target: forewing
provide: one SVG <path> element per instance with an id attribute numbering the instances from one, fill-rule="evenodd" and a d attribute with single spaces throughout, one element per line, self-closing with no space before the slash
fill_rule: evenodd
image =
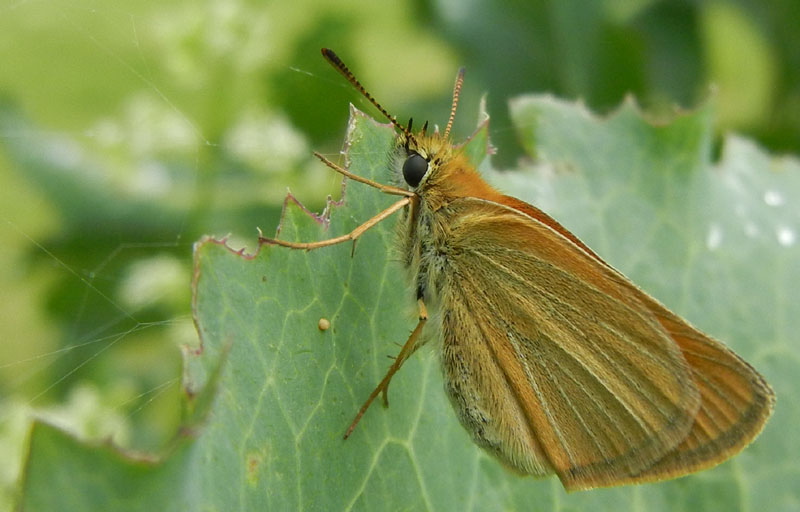
<path id="1" fill-rule="evenodd" d="M 456 199 L 438 214 L 447 232 L 447 271 L 441 287 L 443 362 L 448 391 L 464 425 L 472 432 L 476 441 L 522 472 L 539 474 L 554 470 L 568 490 L 618 484 L 648 469 L 685 440 L 701 401 L 686 360 L 671 336 L 638 295 L 642 294 L 625 278 L 549 226 L 507 206 L 475 198 Z"/>
<path id="2" fill-rule="evenodd" d="M 721 343 L 699 331 L 650 297 L 642 298 L 680 348 L 692 371 L 692 375 L 701 395 L 701 404 L 690 432 L 678 446 L 637 477 L 637 481 L 659 480 L 701 470 L 718 464 L 747 446 L 762 430 L 774 407 L 775 397 L 771 388 L 764 378 L 744 360 Z"/>
<path id="3" fill-rule="evenodd" d="M 652 466 L 629 480 L 638 482 L 660 480 L 709 468 L 736 454 L 753 440 L 762 430 L 774 408 L 775 396 L 769 384 L 752 366 L 723 344 L 698 330 L 638 288 L 632 290 L 654 316 L 678 346 L 691 369 L 691 373 L 701 397 L 701 403 L 690 432 L 682 442 Z M 573 235 L 539 209 L 510 196 L 502 196 L 501 202 L 550 227 L 577 245 L 604 267 L 612 268 Z"/>

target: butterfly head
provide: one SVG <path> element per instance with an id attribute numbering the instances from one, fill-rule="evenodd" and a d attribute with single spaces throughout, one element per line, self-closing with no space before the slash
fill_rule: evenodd
<path id="1" fill-rule="evenodd" d="M 394 167 L 401 171 L 402 179 L 411 190 L 421 194 L 435 183 L 440 183 L 441 179 L 433 180 L 434 175 L 444 180 L 446 173 L 442 173 L 439 169 L 459 169 L 464 167 L 463 157 L 456 153 L 450 140 L 450 133 L 453 123 L 465 72 L 464 67 L 459 70 L 454 87 L 453 98 L 449 119 L 443 133 L 437 129 L 429 134 L 427 121 L 418 132 L 414 133 L 412 129 L 413 121 L 410 119 L 407 125 L 403 125 L 380 104 L 363 86 L 337 55 L 330 49 L 322 48 L 322 56 L 338 71 L 368 100 L 383 114 L 399 132 L 395 151 L 393 158 Z"/>
<path id="2" fill-rule="evenodd" d="M 447 162 L 453 158 L 453 147 L 449 138 L 437 131 L 431 134 L 426 133 L 427 122 L 422 130 L 414 134 L 402 132 L 398 135 L 394 159 L 394 167 L 401 171 L 402 179 L 409 188 L 413 190 L 421 191 L 429 179 L 433 175 Z"/>

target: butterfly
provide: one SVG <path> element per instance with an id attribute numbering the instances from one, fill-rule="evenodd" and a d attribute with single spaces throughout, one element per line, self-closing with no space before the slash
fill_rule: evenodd
<path id="1" fill-rule="evenodd" d="M 567 491 L 663 480 L 710 468 L 738 453 L 759 434 L 774 409 L 775 396 L 770 386 L 756 370 L 725 345 L 698 330 L 635 285 L 560 224 L 534 206 L 493 189 L 449 137 L 465 72 L 458 71 L 449 120 L 444 130 L 429 131 L 427 122 L 416 132 L 387 112 L 367 91 L 335 53 L 323 47 L 321 55 L 379 110 L 398 131 L 390 161 L 402 186 L 386 185 L 361 177 L 315 153 L 331 170 L 400 199 L 346 235 L 316 242 L 296 242 L 260 237 L 261 243 L 308 250 L 356 240 L 377 223 L 398 214 L 398 248 L 413 285 L 419 313 L 417 325 L 386 374 L 359 411 L 345 435 L 346 439 L 374 400 L 382 393 L 385 403 L 390 380 L 412 353 L 432 338 L 421 335 L 430 318 L 437 322 L 435 339 L 448 397 L 461 423 L 477 444 L 516 472 L 537 476 L 556 474 Z"/>

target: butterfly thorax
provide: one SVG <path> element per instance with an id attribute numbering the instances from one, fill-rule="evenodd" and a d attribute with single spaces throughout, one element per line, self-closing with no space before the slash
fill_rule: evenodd
<path id="1" fill-rule="evenodd" d="M 472 197 L 501 202 L 503 196 L 482 179 L 478 172 L 459 148 L 436 133 L 429 135 L 418 133 L 412 138 L 400 134 L 393 159 L 399 182 L 403 180 L 402 166 L 413 153 L 419 155 L 427 161 L 427 170 L 417 186 L 413 187 L 406 183 L 401 183 L 417 194 L 398 224 L 398 241 L 403 260 L 415 282 L 417 298 L 422 298 L 431 306 L 436 307 L 438 293 L 441 289 L 441 278 L 447 266 L 448 255 L 454 250 L 449 241 L 450 226 L 454 221 L 448 205 L 459 198 Z"/>

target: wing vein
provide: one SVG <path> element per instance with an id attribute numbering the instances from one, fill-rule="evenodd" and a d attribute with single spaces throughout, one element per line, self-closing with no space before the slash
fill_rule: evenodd
<path id="1" fill-rule="evenodd" d="M 627 382 L 628 386 L 634 389 L 638 388 L 637 383 L 644 380 L 635 378 L 630 371 L 634 366 L 628 357 L 608 345 L 599 351 L 593 344 L 585 344 L 594 356 L 600 358 Z M 531 288 L 540 295 L 576 314 L 581 314 L 579 310 L 545 288 L 531 281 L 527 280 L 511 269 L 479 252 L 473 250 L 473 254 L 483 258 L 490 264 L 500 268 L 509 276 L 515 278 L 519 283 Z M 606 384 L 605 379 L 601 378 L 587 362 L 568 351 L 554 340 L 550 340 L 556 348 L 576 362 L 615 398 L 620 403 L 645 431 L 651 430 L 644 420 Z M 637 344 L 606 322 L 601 321 L 596 324 L 637 352 L 642 353 L 642 344 Z M 552 315 L 556 317 L 560 324 L 570 329 L 575 340 L 587 335 L 561 312 L 554 308 L 547 311 Z M 647 400 L 662 417 L 669 420 L 672 416 L 669 411 L 660 406 L 657 400 L 649 393 L 641 392 L 640 396 Z M 530 307 L 520 308 L 524 311 L 542 310 L 531 303 L 530 299 L 514 290 L 509 292 L 516 298 L 518 302 L 526 304 Z M 646 353 L 652 361 L 661 366 L 668 366 L 668 359 L 660 358 L 647 349 Z M 664 395 L 658 387 L 654 386 L 652 390 L 670 403 L 669 398 Z M 614 357 L 609 357 L 608 352 L 613 352 Z M 476 290 L 480 290 L 480 286 L 474 285 Z M 623 360 L 628 364 L 619 364 Z M 627 307 L 618 300 L 617 303 Z M 485 299 L 490 300 L 484 293 Z"/>
<path id="2" fill-rule="evenodd" d="M 548 422 L 556 433 L 561 445 L 568 457 L 570 464 L 574 466 L 576 458 L 570 447 L 565 441 L 566 438 L 561 430 L 550 406 L 537 382 L 532 377 L 529 371 L 524 366 L 526 362 L 522 358 L 523 368 L 529 376 L 529 382 L 546 417 Z M 475 320 L 474 324 L 480 332 L 482 336 L 482 340 L 488 347 L 494 358 L 494 362 L 502 371 L 512 395 L 519 402 L 520 398 L 514 390 L 513 386 L 510 382 L 510 376 L 507 369 L 498 362 L 496 351 L 489 340 L 491 339 L 488 334 L 480 323 Z M 455 284 L 459 289 L 464 300 L 465 307 L 472 313 L 474 313 L 474 309 L 459 281 L 455 279 Z M 533 419 L 523 405 L 519 404 L 520 408 L 523 412 L 531 432 L 535 434 L 537 430 Z M 472 318 L 478 318 L 473 314 Z"/>

